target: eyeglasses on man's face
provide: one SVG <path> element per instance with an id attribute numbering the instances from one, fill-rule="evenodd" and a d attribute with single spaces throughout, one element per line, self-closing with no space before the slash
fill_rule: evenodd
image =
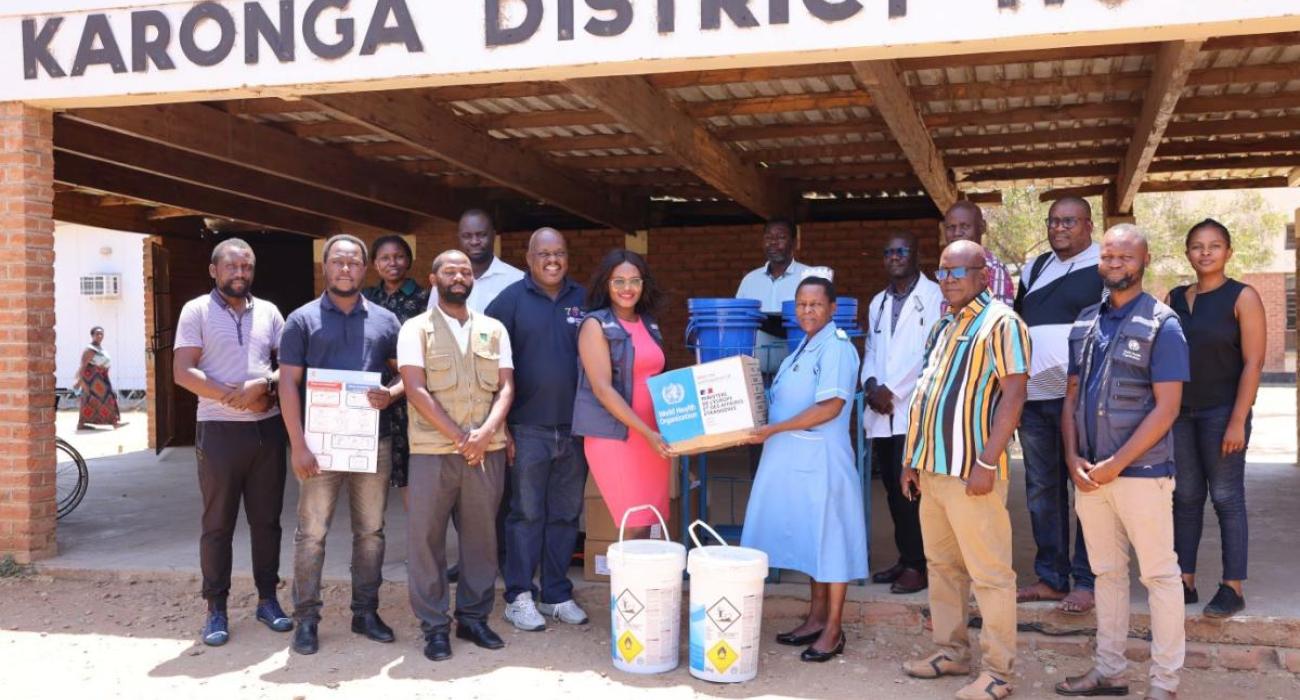
<path id="1" fill-rule="evenodd" d="M 966 278 L 969 273 L 975 270 L 982 269 L 986 265 L 978 265 L 976 266 L 963 266 L 947 268 L 941 267 L 936 270 L 935 276 L 938 281 L 942 281 L 946 280 L 950 277 L 955 280 L 961 280 Z"/>
<path id="2" fill-rule="evenodd" d="M 1054 229 L 1059 227 L 1067 229 L 1072 229 L 1082 221 L 1080 217 L 1068 216 L 1066 217 L 1049 217 L 1045 219 L 1045 223 L 1048 229 Z"/>
<path id="3" fill-rule="evenodd" d="M 902 246 L 900 247 L 892 247 L 884 249 L 883 254 L 884 258 L 898 257 L 899 258 L 908 258 L 911 254 L 911 248 L 906 246 Z"/>

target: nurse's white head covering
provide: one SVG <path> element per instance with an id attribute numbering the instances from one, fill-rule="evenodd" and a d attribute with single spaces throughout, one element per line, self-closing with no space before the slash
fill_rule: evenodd
<path id="1" fill-rule="evenodd" d="M 816 277 L 823 278 L 832 282 L 834 281 L 834 270 L 826 266 L 815 266 L 805 268 L 801 275 L 800 280 L 806 279 L 812 277 Z"/>

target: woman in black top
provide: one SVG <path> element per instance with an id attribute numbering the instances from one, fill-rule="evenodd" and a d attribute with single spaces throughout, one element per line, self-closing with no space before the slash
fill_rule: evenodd
<path id="1" fill-rule="evenodd" d="M 1174 427 L 1177 477 L 1174 498 L 1175 547 L 1183 577 L 1186 603 L 1198 602 L 1195 584 L 1196 557 L 1203 526 L 1204 503 L 1208 492 L 1220 521 L 1224 581 L 1204 611 L 1208 617 L 1229 617 L 1245 607 L 1242 583 L 1246 579 L 1248 534 L 1244 479 L 1245 453 L 1250 434 L 1251 412 L 1260 382 L 1266 346 L 1265 311 L 1260 297 L 1254 288 L 1227 277 L 1224 269 L 1232 256 L 1230 233 L 1221 223 L 1208 218 L 1192 227 L 1186 238 L 1186 255 L 1198 277 L 1196 283 L 1172 289 L 1168 301 L 1179 317 L 1189 348 L 1191 381 L 1184 384 L 1180 415 Z"/>

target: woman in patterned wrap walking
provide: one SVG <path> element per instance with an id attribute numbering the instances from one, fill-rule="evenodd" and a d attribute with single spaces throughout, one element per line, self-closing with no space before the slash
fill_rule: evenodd
<path id="1" fill-rule="evenodd" d="M 73 386 L 74 390 L 81 390 L 80 410 L 77 430 L 87 429 L 89 425 L 109 425 L 116 429 L 122 425 L 118 403 L 109 375 L 111 358 L 102 348 L 104 329 L 98 325 L 90 330 L 91 342 L 85 348 L 82 355 L 77 378 Z"/>

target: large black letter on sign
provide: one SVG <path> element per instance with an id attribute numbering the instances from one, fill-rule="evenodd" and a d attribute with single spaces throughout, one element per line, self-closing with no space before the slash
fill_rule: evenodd
<path id="1" fill-rule="evenodd" d="M 167 48 L 171 40 L 171 25 L 165 14 L 157 10 L 145 10 L 132 13 L 132 71 L 139 73 L 148 72 L 150 60 L 160 70 L 175 70 L 175 64 L 167 53 Z M 155 32 L 152 40 L 148 35 L 151 28 Z"/>
<path id="2" fill-rule="evenodd" d="M 203 2 L 190 9 L 183 18 L 180 29 L 180 41 L 183 52 L 187 59 L 199 66 L 212 66 L 220 63 L 229 55 L 236 39 L 236 29 L 234 19 L 226 8 L 214 2 Z M 195 36 L 198 24 L 206 19 L 216 22 L 220 30 L 220 37 L 216 45 L 211 49 L 203 49 L 197 45 Z"/>
<path id="3" fill-rule="evenodd" d="M 826 22 L 835 22 L 845 20 L 855 15 L 864 8 L 858 0 L 843 0 L 839 2 L 832 2 L 828 0 L 804 0 L 805 6 L 813 16 Z"/>
<path id="4" fill-rule="evenodd" d="M 769 0 L 769 6 L 768 23 L 771 25 L 784 24 L 789 24 L 789 0 Z"/>
<path id="5" fill-rule="evenodd" d="M 303 22 L 303 34 L 305 43 L 313 54 L 323 59 L 335 59 L 343 57 L 353 48 L 355 39 L 354 22 L 351 18 L 340 18 L 335 21 L 335 29 L 340 38 L 332 44 L 321 40 L 317 34 L 317 24 L 321 14 L 328 8 L 343 9 L 348 5 L 349 0 L 314 0 L 305 12 Z"/>
<path id="6" fill-rule="evenodd" d="M 422 53 L 424 49 L 405 0 L 379 0 L 363 40 L 360 55 L 373 55 L 381 44 L 402 43 L 409 53 Z M 388 17 L 391 13 L 397 23 L 392 27 L 388 26 Z"/>
<path id="7" fill-rule="evenodd" d="M 126 65 L 106 15 L 102 13 L 87 15 L 71 72 L 73 77 L 83 75 L 88 66 L 96 64 L 109 64 L 114 73 L 123 73 L 127 71 Z M 94 48 L 97 38 L 101 48 Z"/>
<path id="8" fill-rule="evenodd" d="M 627 30 L 633 20 L 633 8 L 630 0 L 587 0 L 588 7 L 597 12 L 610 11 L 616 13 L 612 19 L 598 19 L 592 16 L 585 26 L 585 30 L 593 36 L 609 37 L 618 36 Z"/>
<path id="9" fill-rule="evenodd" d="M 502 27 L 501 0 L 485 0 L 485 38 L 487 47 L 515 44 L 526 41 L 534 35 L 539 27 L 543 18 L 543 6 L 541 0 L 523 0 L 526 8 L 525 18 L 518 27 Z"/>
<path id="10" fill-rule="evenodd" d="M 28 81 L 38 78 L 38 63 L 50 77 L 59 78 L 67 75 L 49 50 L 49 46 L 64 18 L 56 16 L 47 21 L 41 27 L 39 32 L 36 31 L 36 19 L 24 19 L 22 23 L 24 60 L 24 76 Z"/>
<path id="11" fill-rule="evenodd" d="M 701 10 L 701 30 L 716 30 L 721 28 L 721 12 L 724 11 L 735 25 L 740 28 L 750 28 L 759 26 L 759 22 L 748 8 L 748 0 L 703 0 Z"/>
<path id="12" fill-rule="evenodd" d="M 659 33 L 673 33 L 675 30 L 675 0 L 658 0 L 657 12 L 658 18 L 657 27 Z"/>
<path id="13" fill-rule="evenodd" d="M 280 20 L 278 28 L 272 23 L 264 8 L 259 3 L 251 2 L 245 5 L 245 64 L 258 64 L 260 57 L 260 45 L 259 38 L 264 39 L 271 50 L 281 62 L 294 62 L 295 50 L 294 13 L 293 0 L 280 0 L 279 14 Z"/>

